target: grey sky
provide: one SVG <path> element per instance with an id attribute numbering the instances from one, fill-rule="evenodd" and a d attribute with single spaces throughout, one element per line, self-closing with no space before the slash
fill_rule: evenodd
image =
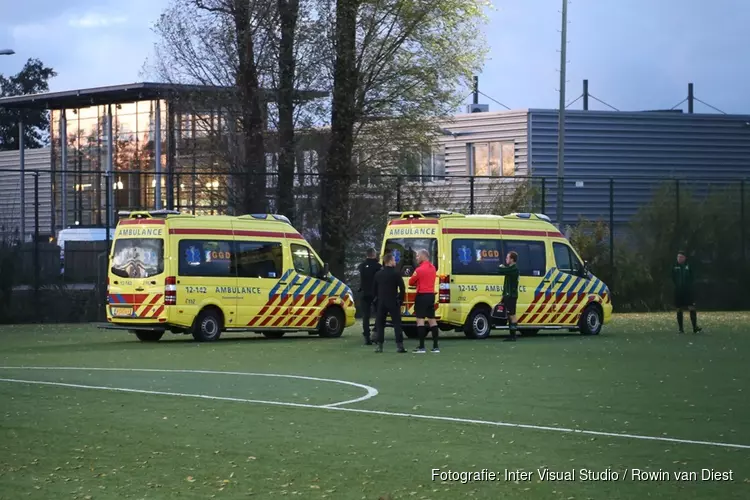
<path id="1" fill-rule="evenodd" d="M 581 79 L 589 78 L 591 94 L 620 109 L 669 109 L 687 96 L 687 82 L 694 82 L 697 97 L 727 112 L 750 113 L 750 94 L 746 91 L 750 76 L 750 57 L 746 56 L 747 28 L 750 23 L 750 0 L 572 0 L 569 6 L 568 80 L 567 91 L 570 101 L 581 95 Z M 0 48 L 12 48 L 18 53 L 14 56 L 0 56 L 0 73 L 15 73 L 28 57 L 38 57 L 58 71 L 59 75 L 51 84 L 53 91 L 141 81 L 140 71 L 146 58 L 150 56 L 154 40 L 150 27 L 169 0 L 0 0 Z M 483 92 L 513 108 L 557 107 L 561 0 L 497 0 L 486 32 L 491 51 L 479 86 Z M 696 112 L 710 112 L 709 108 L 697 103 Z M 502 108 L 483 97 L 494 111 Z M 605 109 L 602 105 L 592 101 L 591 109 Z"/>

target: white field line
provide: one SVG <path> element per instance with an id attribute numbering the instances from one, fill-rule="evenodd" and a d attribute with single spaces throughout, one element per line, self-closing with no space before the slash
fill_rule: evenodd
<path id="1" fill-rule="evenodd" d="M 373 415 L 402 417 L 429 420 L 525 429 L 607 437 L 611 437 L 682 444 L 690 444 L 738 449 L 750 449 L 750 445 L 698 440 L 683 439 L 622 433 L 617 433 L 588 430 L 514 423 L 428 415 L 361 409 L 346 407 L 326 405 L 315 405 L 286 402 L 255 400 L 205 395 L 201 394 L 190 394 L 123 388 L 74 384 L 55 382 L 0 378 L 0 382 L 67 387 L 71 388 L 90 389 L 119 392 L 194 398 L 212 400 L 252 403 L 301 408 L 321 409 Z M 132 371 L 141 371 L 137 369 L 128 369 Z M 213 373 L 230 373 L 228 372 L 209 372 Z M 191 369 L 183 372 L 192 373 Z"/>
<path id="2" fill-rule="evenodd" d="M 126 368 L 97 368 L 75 367 L 24 367 L 0 366 L 0 370 L 39 370 L 54 371 L 63 370 L 86 371 L 106 371 L 131 372 L 177 373 L 208 374 L 246 376 L 285 378 L 324 382 L 342 384 L 364 389 L 367 393 L 361 397 L 349 400 L 322 405 L 311 405 L 309 406 L 334 407 L 361 402 L 376 396 L 378 393 L 377 389 L 366 385 L 348 381 L 295 375 L 260 373 L 237 372 L 181 369 L 148 369 Z M 280 403 L 267 401 L 226 398 L 215 398 L 219 399 L 225 399 L 230 401 L 264 403 Z M 190 396 L 199 397 L 199 395 L 189 395 L 172 393 L 152 392 L 154 394 Z M 101 387 L 81 386 L 101 389 Z M 134 390 L 128 392 L 144 392 Z"/>

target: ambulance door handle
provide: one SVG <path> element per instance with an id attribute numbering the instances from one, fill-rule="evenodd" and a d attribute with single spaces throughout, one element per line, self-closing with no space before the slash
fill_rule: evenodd
<path id="1" fill-rule="evenodd" d="M 145 289 L 141 287 L 138 287 L 134 289 L 137 291 L 144 291 Z"/>
<path id="2" fill-rule="evenodd" d="M 156 285 L 156 281 L 150 281 L 151 286 L 152 285 Z"/>

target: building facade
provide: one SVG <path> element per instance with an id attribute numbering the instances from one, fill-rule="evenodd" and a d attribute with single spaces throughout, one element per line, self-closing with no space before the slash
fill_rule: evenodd
<path id="1" fill-rule="evenodd" d="M 563 213 L 565 223 L 575 223 L 579 218 L 608 220 L 611 214 L 617 224 L 626 222 L 666 184 L 673 185 L 675 191 L 705 192 L 711 189 L 740 191 L 750 179 L 750 115 L 697 114 L 676 112 L 626 112 L 566 110 Z M 475 194 L 480 193 L 478 186 L 522 186 L 520 180 L 528 176 L 536 193 L 533 204 L 536 209 L 542 208 L 550 217 L 556 214 L 558 163 L 558 112 L 554 110 L 531 109 L 522 111 L 488 112 L 459 115 L 441 125 L 443 132 L 439 142 L 445 153 L 445 176 L 483 175 L 488 178 L 475 180 Z"/>
<path id="2" fill-rule="evenodd" d="M 51 117 L 50 148 L 26 151 L 24 185 L 21 190 L 21 161 L 18 152 L 0 152 L 0 224 L 6 234 L 22 226 L 27 240 L 34 231 L 34 171 L 39 174 L 40 232 L 51 234 L 64 227 L 113 224 L 117 210 L 169 208 L 199 215 L 231 212 L 230 196 L 236 171 L 232 156 L 237 134 L 232 116 L 219 103 L 196 105 L 184 95 L 217 92 L 221 89 L 148 83 L 126 85 L 0 99 L 0 107 L 48 109 Z M 750 177 L 750 116 L 659 112 L 612 112 L 572 110 L 566 112 L 564 202 L 564 223 L 574 223 L 580 218 L 628 221 L 664 183 L 679 179 L 699 191 L 707 184 L 737 186 Z M 479 213 L 500 213 L 518 208 L 556 214 L 558 111 L 529 109 L 513 111 L 460 114 L 440 123 L 436 144 L 433 150 L 404 155 L 406 179 L 373 181 L 372 172 L 361 175 L 353 196 L 367 200 L 362 210 L 376 210 L 442 208 Z M 310 129 L 297 132 L 294 187 L 301 227 L 315 227 L 322 161 L 328 146 L 327 129 Z M 279 148 L 272 129 L 266 136 L 266 193 L 269 209 L 273 209 Z M 325 93 L 302 94 L 301 99 L 323 98 Z M 274 99 L 274 93 L 268 92 L 266 105 Z M 396 199 L 389 198 L 395 187 Z"/>
<path id="3" fill-rule="evenodd" d="M 221 106 L 222 99 L 203 100 L 200 104 L 188 97 L 199 93 L 205 95 L 225 90 L 151 83 L 139 83 L 128 85 L 14 97 L 0 99 L 0 109 L 44 109 L 50 112 L 50 148 L 26 151 L 23 166 L 18 152 L 4 152 L 0 159 L 0 191 L 4 193 L 0 216 L 8 221 L 5 226 L 22 230 L 27 241 L 34 230 L 32 221 L 34 192 L 29 170 L 36 169 L 43 173 L 41 198 L 44 202 L 42 230 L 49 234 L 70 226 L 103 226 L 114 223 L 116 211 L 150 208 L 175 209 L 199 215 L 225 213 L 229 210 L 227 192 L 232 189 L 232 148 L 237 138 L 230 112 Z M 315 171 L 325 143 L 316 131 L 303 131 L 297 135 L 297 183 L 311 183 L 304 177 Z M 266 147 L 267 195 L 272 200 L 279 151 L 273 133 L 269 130 Z M 303 92 L 298 99 L 316 99 L 326 96 L 321 92 Z M 265 109 L 275 96 L 269 90 L 265 103 Z M 22 194 L 19 187 L 21 176 L 27 182 Z"/>

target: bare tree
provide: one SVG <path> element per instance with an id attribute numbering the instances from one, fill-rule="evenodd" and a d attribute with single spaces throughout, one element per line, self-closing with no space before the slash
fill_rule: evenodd
<path id="1" fill-rule="evenodd" d="M 280 144 L 278 166 L 277 211 L 283 214 L 287 214 L 294 222 L 295 206 L 293 194 L 295 162 L 295 138 L 294 101 L 296 60 L 295 55 L 295 38 L 300 5 L 298 0 L 277 0 L 277 7 L 280 24 L 280 34 L 278 59 L 279 75 L 278 96 L 277 101 L 279 118 L 278 135 Z"/>
<path id="2" fill-rule="evenodd" d="M 399 130 L 403 135 L 386 148 L 370 148 L 370 153 L 361 156 L 379 169 L 398 168 L 398 146 L 420 148 L 434 143 L 434 120 L 450 114 L 462 99 L 461 93 L 468 85 L 470 75 L 480 67 L 485 51 L 480 27 L 486 2 L 480 0 L 320 0 L 322 13 L 335 11 L 335 23 L 331 23 L 333 46 L 333 100 L 331 118 L 331 138 L 325 170 L 327 177 L 322 189 L 322 216 L 323 256 L 330 263 L 332 272 L 344 274 L 347 243 L 350 237 L 350 192 L 355 166 L 351 159 L 355 149 L 368 140 L 383 144 Z"/>
<path id="3" fill-rule="evenodd" d="M 269 80 L 270 57 L 266 19 L 271 15 L 269 3 L 261 0 L 173 0 L 154 27 L 160 39 L 156 47 L 156 73 L 162 80 L 175 83 L 201 85 L 195 92 L 182 98 L 179 105 L 200 119 L 210 115 L 211 135 L 220 135 L 222 127 L 213 122 L 215 115 L 226 124 L 228 144 L 223 156 L 233 175 L 229 197 L 239 212 L 265 212 L 267 205 L 266 190 L 265 105 L 266 97 L 262 85 Z"/>

